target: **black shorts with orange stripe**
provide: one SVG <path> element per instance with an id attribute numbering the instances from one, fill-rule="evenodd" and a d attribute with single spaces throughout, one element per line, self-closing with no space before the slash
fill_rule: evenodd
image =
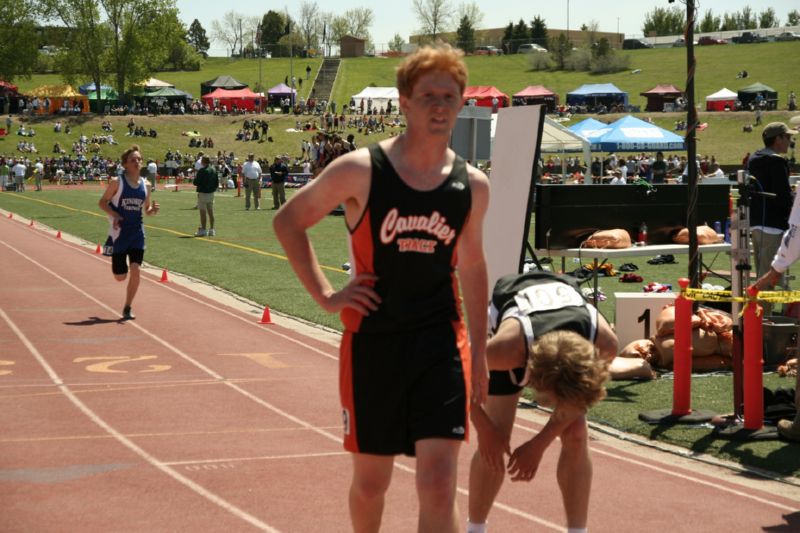
<path id="1" fill-rule="evenodd" d="M 345 332 L 342 341 L 340 367 L 340 390 L 344 421 L 344 448 L 351 452 L 381 455 L 415 455 L 415 443 L 420 440 L 434 438 L 465 440 L 468 434 L 468 403 L 469 363 L 470 353 L 464 323 L 458 322 L 409 332 L 372 334 Z"/>

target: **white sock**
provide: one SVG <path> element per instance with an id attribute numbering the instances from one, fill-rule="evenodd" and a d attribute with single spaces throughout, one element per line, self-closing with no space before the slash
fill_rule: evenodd
<path id="1" fill-rule="evenodd" d="M 468 520 L 467 533 L 487 533 L 487 523 L 476 524 Z"/>
<path id="2" fill-rule="evenodd" d="M 568 528 L 567 531 L 567 533 L 587 533 L 589 529 L 585 528 Z"/>

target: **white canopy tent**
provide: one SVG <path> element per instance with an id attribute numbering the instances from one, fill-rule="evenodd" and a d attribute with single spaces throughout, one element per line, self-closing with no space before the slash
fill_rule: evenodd
<path id="1" fill-rule="evenodd" d="M 397 88 L 393 87 L 367 87 L 359 93 L 351 97 L 357 110 L 361 109 L 361 102 L 363 101 L 364 110 L 367 110 L 367 102 L 371 97 L 372 103 L 372 107 L 378 109 L 382 108 L 386 109 L 389 102 L 391 102 L 393 112 L 397 112 L 399 105 L 399 93 Z"/>
<path id="2" fill-rule="evenodd" d="M 544 125 L 541 138 L 541 153 L 559 153 L 559 154 L 579 152 L 583 154 L 583 159 L 588 169 L 591 162 L 591 156 L 590 143 L 585 139 L 579 135 L 571 131 L 559 123 L 545 116 Z M 492 115 L 491 136 L 492 143 L 494 142 L 496 125 L 497 124 L 496 115 Z M 566 158 L 562 155 L 561 159 L 562 167 L 562 174 L 566 174 Z"/>

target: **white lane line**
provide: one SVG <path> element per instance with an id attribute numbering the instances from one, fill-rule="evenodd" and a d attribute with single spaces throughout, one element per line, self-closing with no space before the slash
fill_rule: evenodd
<path id="1" fill-rule="evenodd" d="M 152 466 L 188 488 L 197 494 L 207 499 L 235 516 L 264 531 L 277 532 L 278 530 L 260 520 L 182 475 L 166 464 L 161 462 L 124 436 L 94 412 L 75 395 L 43 357 L 36 348 L 5 312 L 1 307 L 0 315 L 45 371 L 53 382 L 61 391 L 85 416 L 112 436 L 119 442 Z"/>
<path id="2" fill-rule="evenodd" d="M 786 511 L 791 512 L 797 512 L 798 508 L 785 505 L 722 485 L 699 478 L 644 462 L 625 456 L 620 456 L 608 451 L 590 445 L 591 452 L 612 458 L 619 461 L 635 465 L 674 477 L 712 488 L 724 492 L 730 493 L 743 498 L 748 499 Z M 522 430 L 535 434 L 540 431 L 517 423 L 513 426 Z"/>
<path id="3" fill-rule="evenodd" d="M 297 454 L 275 455 L 264 456 L 246 457 L 216 459 L 179 461 L 165 462 L 164 464 L 171 466 L 196 465 L 206 464 L 225 463 L 255 461 L 280 460 L 291 459 L 300 459 L 339 456 L 351 456 L 350 452 L 343 451 L 339 452 L 328 452 Z"/>

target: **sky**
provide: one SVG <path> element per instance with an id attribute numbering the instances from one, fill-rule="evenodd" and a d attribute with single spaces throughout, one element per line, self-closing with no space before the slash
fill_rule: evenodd
<path id="1" fill-rule="evenodd" d="M 642 36 L 641 28 L 646 14 L 658 7 L 678 6 L 685 12 L 685 5 L 679 0 L 672 5 L 665 0 L 524 0 L 520 1 L 502 0 L 474 0 L 484 14 L 482 28 L 506 27 L 511 20 L 516 23 L 522 18 L 528 23 L 538 15 L 543 18 L 549 28 L 577 29 L 593 20 L 598 21 L 598 30 L 606 32 L 620 32 L 633 37 Z M 397 0 L 388 4 L 367 0 L 315 0 L 321 11 L 342 13 L 348 9 L 359 7 L 371 7 L 374 14 L 374 22 L 371 28 L 371 35 L 378 50 L 392 39 L 395 34 L 400 34 L 406 42 L 409 36 L 415 34 L 418 26 L 413 10 L 413 0 Z M 290 15 L 298 16 L 300 0 L 280 4 L 261 0 L 239 0 L 223 7 L 213 0 L 176 0 L 182 19 L 188 26 L 196 17 L 210 36 L 212 20 L 220 19 L 226 11 L 232 10 L 248 16 L 256 15 L 261 16 L 269 10 L 284 11 L 288 8 Z M 755 2 L 751 0 L 696 0 L 695 4 L 700 17 L 709 9 L 716 15 L 736 12 L 749 5 L 756 14 L 771 6 L 782 24 L 786 24 L 787 13 L 794 9 L 800 10 L 800 2 L 796 0 L 775 0 Z M 210 55 L 225 55 L 224 45 L 213 41 Z M 449 0 L 456 9 L 462 0 Z"/>

